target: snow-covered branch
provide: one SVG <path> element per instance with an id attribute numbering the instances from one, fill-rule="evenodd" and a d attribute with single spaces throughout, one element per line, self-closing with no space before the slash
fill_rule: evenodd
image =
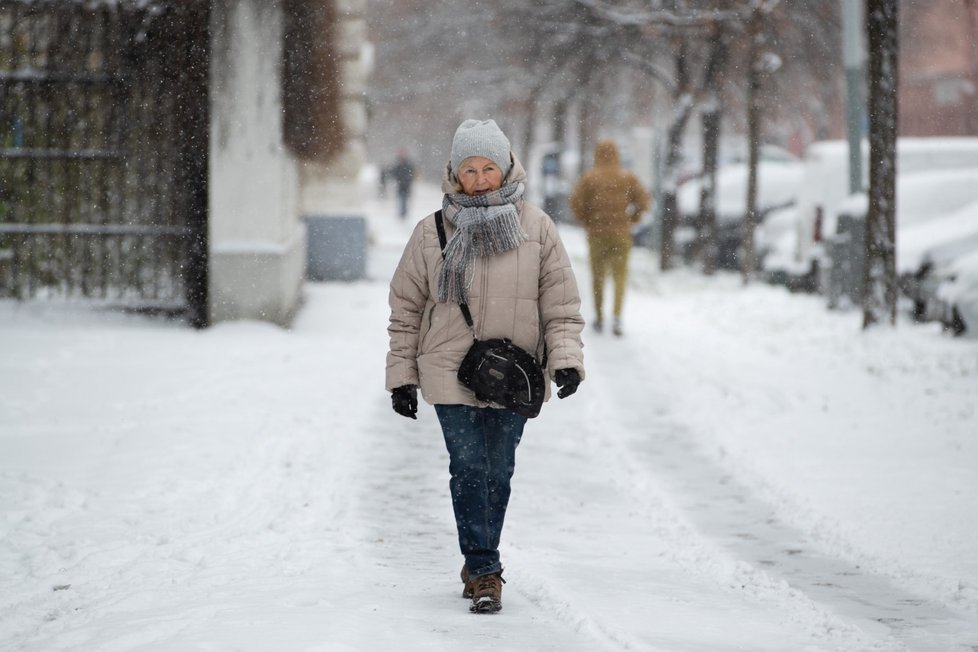
<path id="1" fill-rule="evenodd" d="M 755 7 L 751 6 L 725 10 L 721 9 L 698 10 L 683 14 L 665 9 L 629 10 L 601 0 L 575 0 L 577 4 L 585 7 L 604 19 L 622 27 L 633 27 L 666 26 L 677 28 L 700 28 L 720 22 L 742 22 L 748 19 Z M 762 5 L 769 4 L 776 5 L 780 0 L 761 0 Z"/>
<path id="2" fill-rule="evenodd" d="M 671 92 L 677 91 L 677 85 L 673 75 L 656 64 L 655 61 L 646 59 L 632 52 L 626 51 L 622 53 L 623 59 L 626 63 L 640 70 L 654 79 Z"/>

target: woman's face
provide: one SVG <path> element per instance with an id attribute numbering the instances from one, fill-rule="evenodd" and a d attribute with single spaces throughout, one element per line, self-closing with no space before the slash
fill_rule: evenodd
<path id="1" fill-rule="evenodd" d="M 498 189 L 502 186 L 503 175 L 501 170 L 492 160 L 479 156 L 474 156 L 464 160 L 460 166 L 457 175 L 464 193 L 468 195 L 481 195 Z"/>

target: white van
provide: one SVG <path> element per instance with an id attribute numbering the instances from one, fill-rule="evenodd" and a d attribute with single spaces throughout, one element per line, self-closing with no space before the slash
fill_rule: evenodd
<path id="1" fill-rule="evenodd" d="M 760 239 L 775 248 L 764 258 L 763 267 L 768 276 L 793 278 L 806 277 L 810 280 L 800 286 L 817 287 L 824 256 L 823 239 L 835 232 L 839 206 L 848 195 L 848 172 L 849 149 L 846 140 L 813 142 L 806 151 L 804 158 L 804 169 L 797 202 L 790 217 L 795 228 L 786 230 L 783 221 L 773 221 L 768 228 L 779 229 L 777 233 L 764 234 L 765 224 L 761 225 Z M 978 138 L 941 137 L 937 138 L 899 138 L 897 144 L 897 170 L 900 174 L 922 171 L 934 171 L 978 167 Z M 863 159 L 862 170 L 864 187 L 868 186 L 868 143 L 864 140 L 862 149 Z"/>

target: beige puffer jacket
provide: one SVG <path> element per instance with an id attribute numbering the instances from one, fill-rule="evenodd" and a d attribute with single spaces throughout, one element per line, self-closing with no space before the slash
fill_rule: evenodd
<path id="1" fill-rule="evenodd" d="M 556 369 L 573 368 L 584 378 L 581 332 L 584 323 L 580 313 L 580 296 L 571 264 L 552 219 L 536 206 L 522 201 L 518 206 L 521 224 L 528 239 L 516 249 L 490 257 L 478 257 L 473 261 L 474 275 L 469 292 L 469 306 L 479 339 L 506 337 L 542 360 L 546 351 L 548 379 L 552 379 Z M 461 404 L 484 407 L 455 377 L 460 363 L 474 338 L 457 303 L 436 303 L 438 280 L 443 261 L 433 213 L 419 222 L 408 242 L 391 282 L 389 300 L 391 311 L 389 327 L 390 347 L 387 357 L 386 390 L 405 385 L 419 385 L 424 400 L 431 404 Z M 526 182 L 526 172 L 514 156 L 514 166 L 503 183 Z M 442 185 L 445 192 L 456 192 L 446 175 Z M 450 240 L 455 227 L 445 219 L 446 236 Z"/>

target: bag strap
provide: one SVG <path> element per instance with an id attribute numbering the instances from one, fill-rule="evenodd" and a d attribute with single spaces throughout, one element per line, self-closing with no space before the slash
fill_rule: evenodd
<path id="1" fill-rule="evenodd" d="M 447 244 L 447 239 L 443 222 L 443 210 L 438 210 L 435 214 L 435 221 L 443 260 L 445 256 L 445 248 Z M 474 336 L 474 323 L 468 307 L 466 303 L 460 303 L 459 305 L 468 327 L 472 330 Z"/>
<path id="2" fill-rule="evenodd" d="M 447 239 L 443 221 L 443 213 L 441 209 L 435 212 L 435 221 L 443 259 L 445 255 L 444 250 L 447 244 Z M 473 338 L 478 339 L 475 335 L 474 324 L 468 307 L 466 303 L 460 303 L 459 305 L 468 326 L 473 333 Z M 543 355 L 543 359 L 541 363 L 542 368 L 546 369 L 548 354 L 545 345 Z"/>

